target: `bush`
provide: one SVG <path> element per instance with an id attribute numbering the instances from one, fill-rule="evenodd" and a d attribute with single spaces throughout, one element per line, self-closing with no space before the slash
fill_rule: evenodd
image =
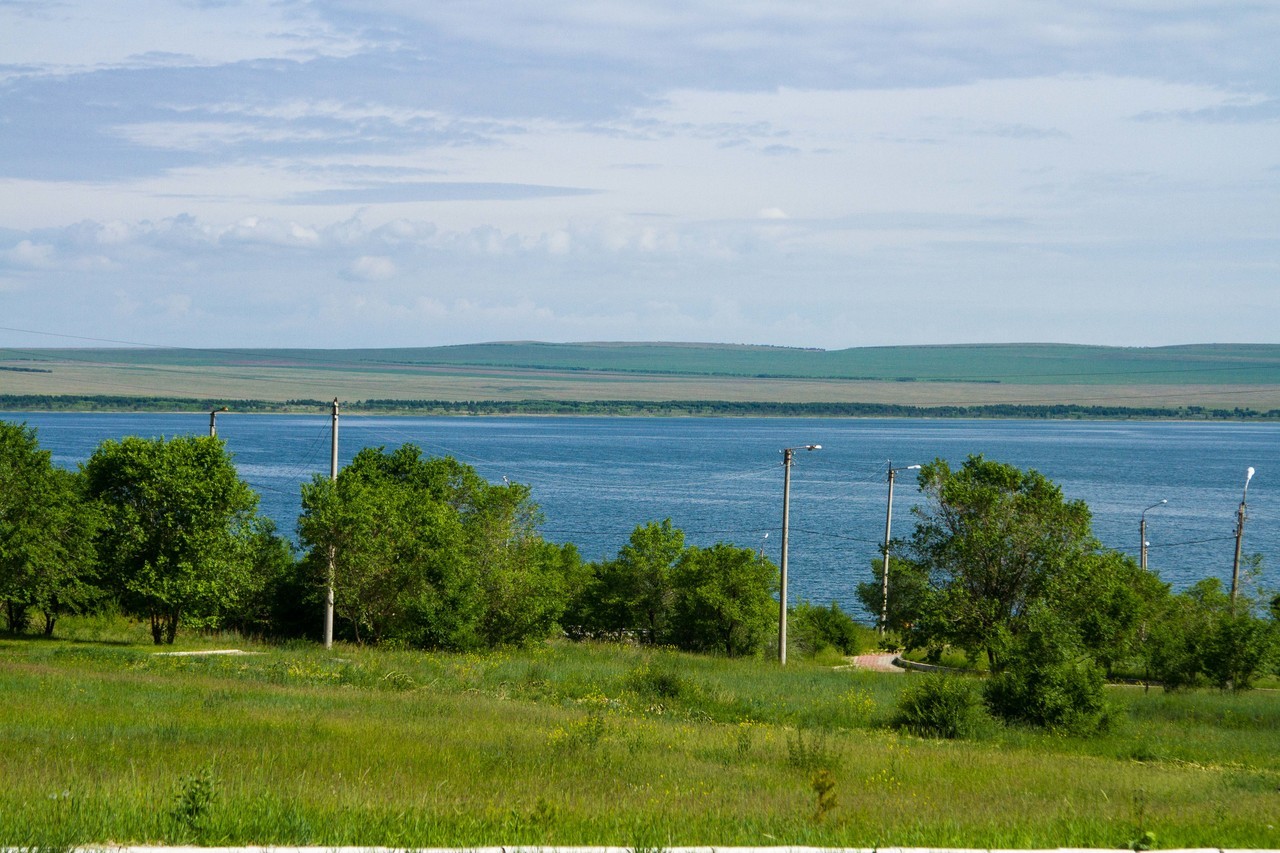
<path id="1" fill-rule="evenodd" d="M 1248 689 L 1257 678 L 1266 673 L 1277 651 L 1277 622 L 1253 615 L 1253 601 L 1242 599 L 1238 613 L 1233 612 L 1230 598 L 1218 579 L 1210 578 L 1193 585 L 1187 592 L 1171 597 L 1164 608 L 1144 650 L 1145 661 L 1150 672 L 1168 690 L 1197 687 L 1208 683 L 1223 689 Z"/>
<path id="2" fill-rule="evenodd" d="M 894 727 L 918 736 L 953 739 L 975 737 L 989 722 L 976 682 L 960 676 L 930 674 L 917 678 L 912 676 L 913 682 L 899 696 L 898 707 L 892 722 Z"/>
<path id="3" fill-rule="evenodd" d="M 861 627 L 834 602 L 826 608 L 801 601 L 791 612 L 791 635 L 797 647 L 806 654 L 815 655 L 831 647 L 846 656 L 859 654 L 862 648 Z"/>
<path id="4" fill-rule="evenodd" d="M 1017 721 L 1079 735 L 1093 734 L 1105 728 L 1110 720 L 1110 711 L 1103 696 L 1104 676 L 1102 668 L 1083 650 L 1073 630 L 1047 609 L 1038 609 L 1028 616 L 1027 631 L 1012 644 L 1009 667 L 991 677 L 984 690 L 987 706 L 994 715 L 1008 721 Z"/>
<path id="5" fill-rule="evenodd" d="M 1254 681 L 1268 670 L 1270 660 L 1274 652 L 1275 632 L 1271 624 L 1249 614 L 1225 614 L 1219 617 L 1208 638 L 1206 653 L 1202 666 L 1203 670 L 1215 686 L 1224 689 L 1244 690 L 1252 687 Z"/>

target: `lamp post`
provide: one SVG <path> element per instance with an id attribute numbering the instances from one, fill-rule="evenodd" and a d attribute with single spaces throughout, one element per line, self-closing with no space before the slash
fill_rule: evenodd
<path id="1" fill-rule="evenodd" d="M 882 608 L 879 626 L 879 634 L 883 637 L 887 628 L 887 615 L 889 584 L 891 525 L 893 492 L 896 473 L 903 470 L 918 470 L 921 466 L 917 464 L 898 468 L 894 468 L 890 460 L 888 464 L 888 492 L 884 541 L 884 556 L 882 578 Z"/>
<path id="2" fill-rule="evenodd" d="M 210 413 L 209 434 L 210 437 L 216 437 L 216 415 L 220 412 L 227 412 L 229 407 L 223 406 L 223 407 L 211 409 Z"/>
<path id="3" fill-rule="evenodd" d="M 780 574 L 779 635 L 779 665 L 786 665 L 787 627 L 788 543 L 790 475 L 794 451 L 800 449 L 811 451 L 821 450 L 821 445 L 815 444 L 783 449 L 784 485 L 782 516 Z"/>
<path id="4" fill-rule="evenodd" d="M 1146 571 L 1148 563 L 1147 557 L 1148 549 L 1148 543 L 1146 535 L 1146 528 L 1145 515 L 1147 511 L 1167 504 L 1167 500 L 1163 499 L 1145 508 L 1142 512 L 1140 519 L 1140 566 L 1142 570 Z"/>
<path id="5" fill-rule="evenodd" d="M 1246 518 L 1246 510 L 1247 492 L 1250 481 L 1255 472 L 1254 467 L 1248 467 L 1242 498 L 1238 510 L 1236 532 L 1235 553 L 1233 565 L 1231 596 L 1231 612 L 1235 613 L 1236 602 L 1238 590 L 1238 580 L 1242 549 L 1243 530 Z"/>

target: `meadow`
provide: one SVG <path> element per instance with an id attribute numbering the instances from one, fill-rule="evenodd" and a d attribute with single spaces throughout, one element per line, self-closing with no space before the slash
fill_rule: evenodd
<path id="1" fill-rule="evenodd" d="M 1086 740 L 994 724 L 974 741 L 936 741 L 899 734 L 889 727 L 898 691 L 913 677 L 836 668 L 840 660 L 730 660 L 619 646 L 559 642 L 481 655 L 408 652 L 344 646 L 328 651 L 306 642 L 270 646 L 227 635 L 180 637 L 176 651 L 244 650 L 244 655 L 157 655 L 142 627 L 111 616 L 60 621 L 60 639 L 0 638 L 0 768 L 0 845 L 64 847 L 79 843 L 148 843 L 436 846 L 601 844 L 653 849 L 674 845 L 913 846 L 991 848 L 1130 846 L 1280 848 L 1280 700 L 1273 691 L 1167 693 L 1115 687 L 1116 725 L 1106 735 Z"/>

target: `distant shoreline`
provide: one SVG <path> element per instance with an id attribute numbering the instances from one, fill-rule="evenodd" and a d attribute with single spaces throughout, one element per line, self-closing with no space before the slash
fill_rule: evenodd
<path id="1" fill-rule="evenodd" d="M 619 417 L 784 417 L 1069 420 L 1127 420 L 1265 422 L 1280 421 L 1280 410 L 1231 409 L 1188 406 L 1172 408 L 1115 406 L 996 404 L 920 406 L 878 403 L 687 400 L 638 401 L 508 400 L 449 401 L 443 400 L 371 400 L 339 401 L 343 415 L 366 415 L 457 417 L 490 416 Z M 332 402 L 320 400 L 196 399 L 94 395 L 0 395 L 0 412 L 103 413 L 194 413 L 226 408 L 239 414 L 308 414 L 328 411 Z"/>

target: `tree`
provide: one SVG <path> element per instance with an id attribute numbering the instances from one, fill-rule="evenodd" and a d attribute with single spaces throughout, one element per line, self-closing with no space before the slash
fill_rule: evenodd
<path id="1" fill-rule="evenodd" d="M 758 557 L 755 551 L 719 542 L 710 548 L 687 548 L 672 572 L 673 601 L 670 636 L 673 643 L 683 649 L 699 651 L 718 651 L 730 656 L 750 655 L 761 651 L 772 634 L 777 605 L 778 571 L 773 564 Z"/>
<path id="2" fill-rule="evenodd" d="M 671 518 L 659 522 L 652 522 L 634 529 L 627 544 L 620 549 L 615 565 L 620 578 L 618 586 L 629 602 L 630 624 L 642 641 L 653 643 L 657 642 L 668 633 L 673 594 L 672 573 L 684 554 L 685 544 L 683 531 L 672 526 Z"/>
<path id="3" fill-rule="evenodd" d="M 1244 596 L 1233 609 L 1230 597 L 1218 578 L 1207 578 L 1196 583 L 1184 593 L 1170 597 L 1164 605 L 1144 651 L 1144 658 L 1152 675 L 1170 691 L 1209 683 L 1222 689 L 1245 690 L 1268 668 L 1277 650 L 1278 640 L 1274 622 L 1254 615 L 1255 602 Z"/>
<path id="4" fill-rule="evenodd" d="M 98 538 L 99 559 L 127 612 L 149 619 L 154 643 L 172 643 L 181 622 L 212 626 L 253 590 L 256 580 L 247 542 L 255 535 L 257 496 L 239 477 L 221 439 L 191 436 L 150 439 L 134 437 L 102 442 L 83 467 L 89 496 L 101 502 L 106 522 Z"/>
<path id="5" fill-rule="evenodd" d="M 536 532 L 540 517 L 527 486 L 516 484 L 490 485 L 471 468 L 448 457 L 423 459 L 420 449 L 408 443 L 389 453 L 382 448 L 364 448 L 334 481 L 318 476 L 303 488 L 299 536 L 309 550 L 305 559 L 316 578 L 324 578 L 332 555 L 335 581 L 335 609 L 356 641 L 394 641 L 414 646 L 460 649 L 519 643 L 547 635 L 562 613 L 580 562 L 574 549 L 545 542 Z"/>
<path id="6" fill-rule="evenodd" d="M 314 627 L 314 620 L 301 621 L 296 614 L 310 604 L 314 613 L 314 601 L 307 601 L 311 585 L 301 582 L 299 566 L 292 543 L 276 533 L 274 521 L 259 516 L 245 536 L 237 540 L 246 551 L 245 556 L 254 567 L 254 582 L 232 607 L 228 608 L 221 620 L 222 627 L 234 630 L 242 634 L 281 637 L 306 635 L 306 627 Z"/>
<path id="7" fill-rule="evenodd" d="M 589 566 L 590 577 L 572 604 L 570 620 L 573 632 L 577 636 L 610 637 L 619 640 L 628 637 L 647 644 L 663 643 L 669 631 L 673 595 L 671 572 L 685 551 L 684 534 L 668 520 L 637 525 L 616 558 Z"/>
<path id="8" fill-rule="evenodd" d="M 1169 593 L 1169 585 L 1161 581 L 1154 572 L 1145 571 L 1129 556 L 1109 549 L 1083 553 L 1070 569 L 1051 578 L 1044 598 L 1073 628 L 1080 644 L 1110 675 L 1116 664 L 1138 656 Z"/>
<path id="9" fill-rule="evenodd" d="M 923 466 L 918 479 L 926 503 L 913 509 L 919 522 L 908 541 L 910 559 L 928 574 L 930 589 L 912 630 L 917 647 L 937 642 L 954 644 L 972 653 L 985 653 L 992 671 L 999 669 L 1030 605 L 1047 597 L 1056 579 L 1068 573 L 1099 549 L 1090 532 L 1090 512 L 1083 502 L 1065 500 L 1059 487 L 1037 472 L 972 456 L 954 472 L 943 459 Z"/>
<path id="10" fill-rule="evenodd" d="M 43 617 L 43 634 L 52 637 L 56 622 L 64 613 L 86 613 L 98 605 L 104 595 L 100 585 L 95 539 L 103 520 L 98 506 L 85 498 L 85 479 L 82 474 L 53 468 L 41 506 L 44 534 L 43 547 L 33 552 L 27 592 L 30 605 L 38 609 Z"/>
<path id="11" fill-rule="evenodd" d="M 83 500 L 81 476 L 53 467 L 50 452 L 41 450 L 33 429 L 0 421 L 0 600 L 4 601 L 7 624 L 10 631 L 25 631 L 33 608 L 43 613 L 45 635 L 51 635 L 60 613 L 81 610 L 91 606 L 99 596 L 93 540 L 100 519 L 95 507 Z"/>
<path id="12" fill-rule="evenodd" d="M 900 539 L 891 549 L 889 579 L 889 590 L 886 625 L 888 631 L 899 632 L 910 638 L 912 629 L 921 618 L 928 604 L 931 591 L 929 572 L 923 564 L 897 556 L 896 551 L 905 545 Z M 867 612 L 878 618 L 884 604 L 883 581 L 880 574 L 883 570 L 883 559 L 876 559 L 871 562 L 872 579 L 855 585 L 855 594 Z"/>

